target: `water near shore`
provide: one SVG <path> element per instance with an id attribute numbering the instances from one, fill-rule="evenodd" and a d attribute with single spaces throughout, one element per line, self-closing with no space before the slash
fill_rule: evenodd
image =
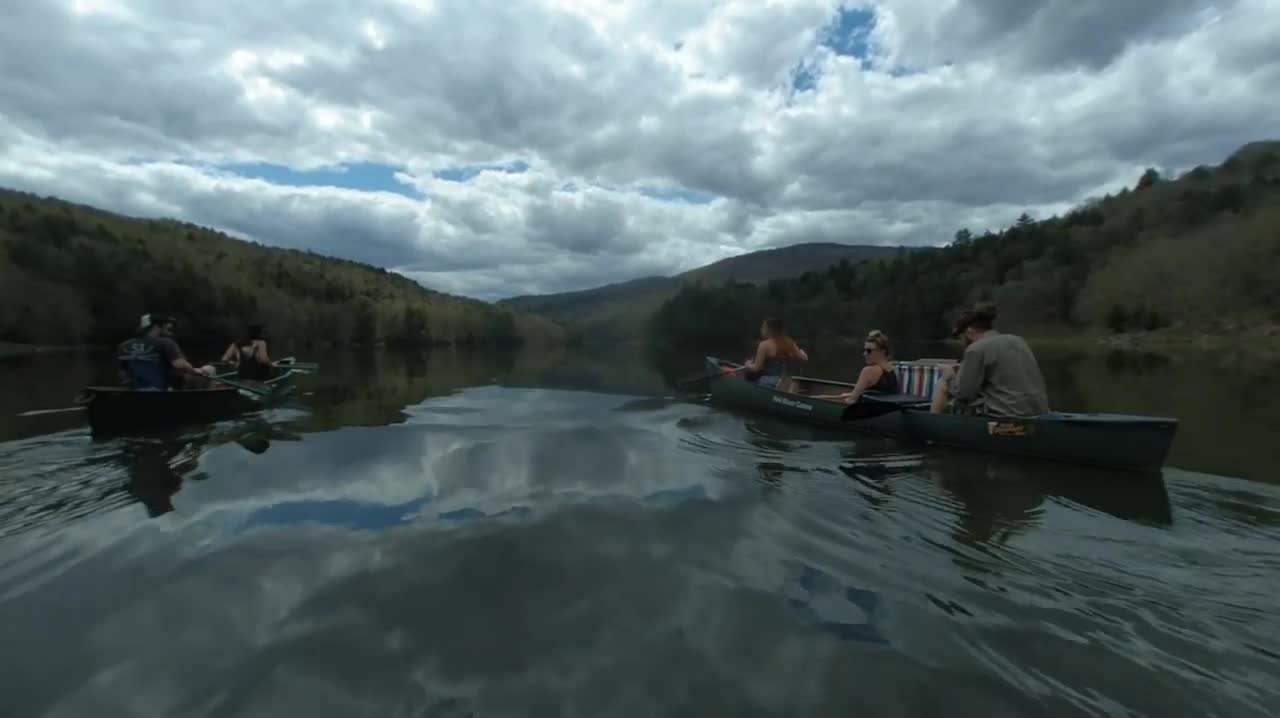
<path id="1" fill-rule="evenodd" d="M 77 412 L 28 413 L 67 407 L 80 386 L 114 372 L 99 356 L 43 355 L 0 363 L 0 630 L 5 714 L 25 716 L 852 716 L 1269 716 L 1280 714 L 1280 621 L 1273 610 L 1280 583 L 1280 489 L 1275 472 L 1280 400 L 1261 379 L 1271 373 L 1194 357 L 1043 355 L 1054 408 L 1175 415 L 1184 421 L 1167 470 L 1148 478 L 908 445 L 724 411 L 673 391 L 674 380 L 701 370 L 696 355 L 651 363 L 631 353 L 393 354 L 300 356 L 323 364 L 288 405 L 215 425 L 113 439 L 93 439 Z M 851 378 L 857 366 L 826 357 L 813 372 Z"/>

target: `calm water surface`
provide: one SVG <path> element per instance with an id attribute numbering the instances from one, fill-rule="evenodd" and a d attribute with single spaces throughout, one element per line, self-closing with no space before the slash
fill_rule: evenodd
<path id="1" fill-rule="evenodd" d="M 1175 415 L 1184 420 L 1169 468 L 1149 478 L 935 449 L 809 428 L 718 409 L 672 390 L 673 380 L 700 371 L 696 356 L 652 364 L 623 352 L 603 356 L 528 353 L 499 357 L 437 351 L 430 355 L 316 355 L 323 373 L 303 380 L 290 404 L 233 421 L 130 438 L 93 439 L 76 412 L 17 414 L 66 406 L 80 385 L 112 374 L 103 358 L 66 356 L 0 363 L 0 716 L 981 716 L 1272 716 L 1280 714 L 1280 489 L 1274 479 L 1280 396 L 1266 387 L 1274 367 L 1246 371 L 1193 358 L 1042 356 L 1055 408 Z M 821 374 L 852 376 L 856 368 L 829 361 Z"/>

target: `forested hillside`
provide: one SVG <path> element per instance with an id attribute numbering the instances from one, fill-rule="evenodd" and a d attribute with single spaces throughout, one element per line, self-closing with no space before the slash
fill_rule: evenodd
<path id="1" fill-rule="evenodd" d="M 1263 142 L 1246 145 L 1217 167 L 1199 167 L 1172 181 L 1149 169 L 1131 189 L 1089 202 L 1066 215 L 1037 222 L 1025 214 L 1009 229 L 977 236 L 961 228 L 948 246 L 902 254 L 889 261 L 846 263 L 762 286 L 731 282 L 712 287 L 687 286 L 658 310 L 650 325 L 650 337 L 666 345 L 743 339 L 754 332 L 762 315 L 786 316 L 798 335 L 813 338 L 858 337 L 875 327 L 899 337 L 928 340 L 944 336 L 955 309 L 982 299 L 999 303 L 1001 326 L 1041 337 L 1086 332 L 1132 333 L 1159 330 L 1225 334 L 1280 325 L 1280 142 Z"/>
<path id="2" fill-rule="evenodd" d="M 312 343 L 428 345 L 435 344 L 508 344 L 565 338 L 564 328 L 549 320 L 426 289 L 406 277 L 375 267 L 300 251 L 267 247 L 184 222 L 128 218 L 97 209 L 0 189 L 0 342 L 59 345 L 116 343 L 133 330 L 140 315 L 152 311 L 176 315 L 182 320 L 181 337 L 185 343 L 220 344 L 238 335 L 249 321 L 265 323 L 277 344 L 305 346 Z"/>
<path id="3" fill-rule="evenodd" d="M 594 341 L 622 341 L 643 339 L 645 325 L 660 306 L 679 292 L 681 287 L 692 284 L 718 284 L 728 280 L 759 283 L 772 279 L 797 276 L 806 271 L 821 269 L 843 260 L 854 263 L 869 259 L 894 256 L 895 247 L 825 243 L 807 243 L 753 252 L 729 258 L 670 277 L 647 277 L 575 292 L 515 297 L 498 302 L 501 306 L 540 314 L 548 318 L 569 322 L 586 337 Z"/>

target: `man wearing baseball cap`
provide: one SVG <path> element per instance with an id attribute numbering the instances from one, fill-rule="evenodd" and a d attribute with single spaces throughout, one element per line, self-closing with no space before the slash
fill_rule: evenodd
<path id="1" fill-rule="evenodd" d="M 180 374 L 212 376 L 215 370 L 211 366 L 195 367 L 190 364 L 172 336 L 177 321 L 171 316 L 159 314 L 149 314 L 141 316 L 136 336 L 121 343 L 118 348 L 118 360 L 123 371 L 134 388 L 146 390 L 166 390 L 181 386 Z"/>

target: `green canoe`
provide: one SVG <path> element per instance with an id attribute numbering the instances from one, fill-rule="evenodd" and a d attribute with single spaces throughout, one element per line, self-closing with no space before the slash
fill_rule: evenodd
<path id="1" fill-rule="evenodd" d="M 1172 418 L 1090 413 L 1053 413 L 1031 418 L 1013 418 L 930 414 L 927 399 L 913 394 L 867 394 L 854 404 L 816 398 L 812 395 L 848 392 L 853 384 L 805 377 L 794 377 L 793 393 L 762 387 L 734 372 L 742 365 L 707 356 L 707 373 L 717 375 L 709 381 L 711 402 L 747 410 L 766 412 L 802 421 L 929 444 L 1127 470 L 1148 471 L 1161 469 L 1169 452 L 1179 421 Z"/>
<path id="2" fill-rule="evenodd" d="M 265 399 L 226 385 L 213 384 L 209 388 L 160 391 L 137 390 L 126 386 L 87 386 L 76 399 L 76 403 L 84 405 L 92 433 L 107 434 L 165 425 L 199 423 L 224 419 L 257 408 L 270 401 L 288 394 L 296 373 L 288 367 L 279 367 L 267 381 L 258 385 L 271 389 L 270 396 Z M 236 373 L 219 371 L 218 376 L 235 380 Z"/>

